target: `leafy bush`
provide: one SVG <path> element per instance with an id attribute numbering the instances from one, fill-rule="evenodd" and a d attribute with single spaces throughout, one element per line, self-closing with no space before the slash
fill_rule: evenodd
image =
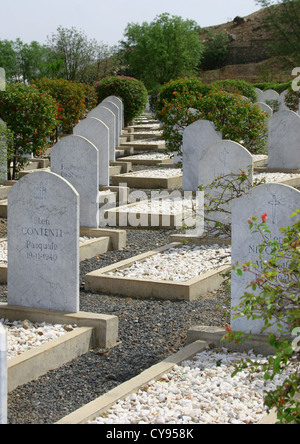
<path id="1" fill-rule="evenodd" d="M 84 83 L 80 83 L 78 84 L 82 89 L 84 94 L 85 100 L 85 112 L 87 113 L 93 109 L 97 106 L 98 97 L 97 95 L 96 88 L 88 84 Z"/>
<path id="2" fill-rule="evenodd" d="M 262 90 L 262 91 L 266 91 L 267 90 L 272 89 L 279 93 L 280 94 L 284 91 L 290 87 L 292 82 L 279 83 L 273 82 L 267 82 L 263 83 L 257 83 L 253 84 L 253 86 Z"/>
<path id="3" fill-rule="evenodd" d="M 71 133 L 74 127 L 85 113 L 86 109 L 85 98 L 85 93 L 81 85 L 62 79 L 50 79 L 44 78 L 35 80 L 33 83 L 40 92 L 50 94 L 56 102 L 57 106 L 57 119 L 58 123 L 56 129 L 56 142 L 60 133 L 69 134 Z"/>
<path id="4" fill-rule="evenodd" d="M 157 100 L 155 106 L 155 108 L 158 113 L 162 111 L 166 103 L 172 103 L 175 97 L 195 95 L 193 96 L 204 96 L 208 94 L 215 89 L 210 85 L 204 84 L 201 79 L 190 77 L 171 81 L 167 83 L 160 88 Z"/>
<path id="5" fill-rule="evenodd" d="M 262 241 L 260 251 L 261 269 L 251 262 L 243 264 L 235 264 L 233 268 L 239 276 L 243 276 L 244 272 L 249 272 L 253 274 L 253 281 L 249 283 L 249 292 L 246 292 L 239 306 L 233 309 L 238 312 L 237 317 L 245 316 L 249 319 L 262 319 L 264 324 L 260 333 L 264 333 L 272 326 L 277 333 L 268 333 L 269 344 L 275 348 L 275 355 L 270 356 L 262 367 L 260 363 L 243 362 L 238 365 L 235 374 L 249 365 L 253 372 L 263 371 L 266 380 L 273 380 L 277 374 L 283 374 L 286 378 L 284 382 L 273 391 L 266 394 L 265 403 L 269 410 L 275 407 L 279 423 L 288 423 L 293 422 L 300 423 L 300 402 L 295 395 L 299 394 L 299 386 L 300 382 L 299 369 L 300 348 L 295 338 L 300 330 L 300 312 L 299 308 L 300 282 L 299 270 L 300 266 L 300 209 L 290 216 L 295 218 L 293 225 L 281 229 L 283 241 L 270 240 L 270 230 L 266 224 L 268 215 L 264 213 L 261 217 L 263 223 L 259 223 L 257 217 L 249 218 L 249 227 L 253 232 L 262 234 Z M 242 332 L 234 332 L 229 329 L 225 339 L 239 341 L 243 341 L 247 335 Z M 261 254 L 267 249 L 271 250 L 270 256 L 267 261 Z"/>
<path id="6" fill-rule="evenodd" d="M 257 94 L 254 87 L 250 84 L 242 80 L 233 80 L 229 79 L 227 80 L 223 80 L 217 81 L 212 84 L 215 88 L 231 93 L 235 94 L 239 94 L 244 96 L 248 98 L 254 103 L 257 101 Z"/>
<path id="7" fill-rule="evenodd" d="M 287 107 L 291 110 L 295 112 L 298 112 L 299 108 L 300 98 L 300 91 L 295 91 L 291 88 L 289 88 L 287 94 L 285 98 L 285 103 Z"/>
<path id="8" fill-rule="evenodd" d="M 125 127 L 135 118 L 144 112 L 148 98 L 148 94 L 147 90 L 142 82 L 131 77 L 121 76 L 113 76 L 111 77 L 107 77 L 96 83 L 96 89 L 98 96 L 98 103 L 102 102 L 107 97 L 113 95 L 118 97 L 124 102 L 124 115 Z"/>
<path id="9" fill-rule="evenodd" d="M 229 35 L 225 32 L 215 32 L 212 30 L 207 33 L 206 41 L 204 43 L 204 48 L 203 57 L 201 61 L 200 68 L 204 70 L 211 70 L 218 69 L 224 66 L 227 58 L 228 51 Z"/>
<path id="10" fill-rule="evenodd" d="M 246 148 L 253 154 L 264 152 L 266 148 L 267 122 L 267 116 L 258 106 L 251 103 L 237 94 L 234 95 L 223 91 L 214 91 L 204 96 L 186 92 L 182 94 L 178 94 L 174 91 L 172 101 L 163 100 L 164 106 L 158 114 L 159 119 L 163 122 L 163 134 L 167 146 L 170 151 L 180 151 L 182 143 L 182 135 L 184 128 L 197 120 L 207 120 L 212 121 L 215 125 L 217 130 L 222 132 L 223 139 L 232 140 L 242 144 Z"/>
<path id="11" fill-rule="evenodd" d="M 0 116 L 14 136 L 12 164 L 13 171 L 12 176 L 9 173 L 8 179 L 15 178 L 18 166 L 24 163 L 23 155 L 31 153 L 38 154 L 47 147 L 47 138 L 50 136 L 57 124 L 56 115 L 57 117 L 57 107 L 53 98 L 45 92 L 40 92 L 34 87 L 21 84 L 6 84 L 6 91 L 0 93 Z"/>

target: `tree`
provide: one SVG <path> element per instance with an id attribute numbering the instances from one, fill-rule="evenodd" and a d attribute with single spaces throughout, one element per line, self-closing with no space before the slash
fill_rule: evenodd
<path id="1" fill-rule="evenodd" d="M 276 55 L 294 56 L 299 57 L 300 47 L 300 0 L 257 0 L 257 4 L 261 5 L 264 8 L 266 8 L 266 25 L 272 33 L 273 41 L 272 48 Z"/>
<path id="2" fill-rule="evenodd" d="M 204 43 L 204 49 L 203 58 L 201 62 L 200 68 L 204 70 L 209 70 L 218 69 L 225 65 L 226 60 L 228 52 L 227 44 L 229 43 L 229 36 L 224 32 L 220 32 L 216 33 L 212 30 L 208 32 L 206 39 Z"/>
<path id="3" fill-rule="evenodd" d="M 52 68 L 52 77 L 61 78 L 75 82 L 92 82 L 111 73 L 105 65 L 105 73 L 101 76 L 101 69 L 104 68 L 104 61 L 114 55 L 116 50 L 105 45 L 102 42 L 98 43 L 95 39 L 89 40 L 83 31 L 79 31 L 73 27 L 69 29 L 58 26 L 57 33 L 48 38 L 48 46 L 51 52 L 50 64 Z M 112 62 L 110 70 L 116 69 Z"/>
<path id="4" fill-rule="evenodd" d="M 202 55 L 203 45 L 199 38 L 199 28 L 195 21 L 189 20 L 184 20 L 180 17 L 176 16 L 170 16 L 167 12 L 156 17 L 154 21 L 149 24 L 145 21 L 142 25 L 130 23 L 127 27 L 124 34 L 128 41 L 121 41 L 121 46 L 124 51 L 124 57 L 129 66 L 130 73 L 136 78 L 143 81 L 148 90 L 164 84 L 173 79 L 186 75 L 191 75 L 196 72 L 198 66 Z"/>
<path id="5" fill-rule="evenodd" d="M 14 41 L 10 41 L 6 40 L 0 41 L 0 66 L 5 69 L 7 81 L 12 82 L 20 81 L 24 83 L 29 83 L 32 79 L 45 76 L 49 74 L 48 64 L 49 54 L 49 50 L 46 46 L 42 45 L 35 41 L 28 44 L 23 43 L 19 38 Z"/>

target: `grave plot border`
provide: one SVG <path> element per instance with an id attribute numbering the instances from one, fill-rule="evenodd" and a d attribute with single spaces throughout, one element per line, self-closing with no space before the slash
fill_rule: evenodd
<path id="1" fill-rule="evenodd" d="M 116 225 L 117 227 L 126 229 L 131 228 L 148 230 L 159 229 L 164 229 L 168 230 L 179 229 L 183 227 L 183 222 L 187 220 L 188 217 L 193 217 L 192 210 L 188 211 L 179 211 L 175 214 L 165 213 L 142 213 L 140 212 L 132 214 L 140 215 L 140 219 L 143 223 L 133 227 L 128 221 L 130 213 L 127 210 L 135 206 L 139 206 L 141 204 L 145 204 L 150 203 L 148 199 L 144 201 L 136 202 L 131 204 L 119 206 L 119 207 L 106 210 L 104 214 L 104 218 L 108 220 L 110 219 L 116 221 Z M 164 224 L 164 218 L 169 218 L 169 224 Z M 152 223 L 154 221 L 159 223 L 154 226 Z"/>
<path id="2" fill-rule="evenodd" d="M 185 361 L 190 360 L 196 355 L 206 350 L 209 345 L 214 342 L 210 340 L 195 340 L 193 343 L 189 343 L 178 352 L 151 367 L 135 377 L 121 384 L 108 392 L 85 405 L 59 420 L 56 425 L 82 425 L 94 420 L 108 411 L 113 405 L 122 400 L 146 386 L 153 380 L 157 380 L 166 374 L 172 371 L 175 366 L 179 365 Z M 264 416 L 257 424 L 275 424 L 277 420 L 276 415 L 273 411 Z"/>
<path id="3" fill-rule="evenodd" d="M 122 183 L 126 183 L 128 187 L 132 188 L 145 189 L 178 189 L 182 188 L 182 183 L 183 177 L 181 172 L 178 176 L 166 178 L 168 177 L 139 177 L 136 173 L 131 175 L 129 174 L 124 174 L 111 177 L 111 182 L 114 187 Z"/>
<path id="4" fill-rule="evenodd" d="M 125 297 L 134 297 L 144 299 L 151 298 L 169 300 L 180 300 L 193 301 L 206 294 L 210 291 L 218 289 L 224 280 L 223 274 L 227 271 L 231 270 L 231 262 L 216 269 L 208 271 L 185 282 L 161 281 L 156 281 L 149 279 L 143 279 L 109 276 L 107 273 L 123 268 L 127 268 L 135 262 L 145 260 L 149 257 L 165 251 L 171 248 L 181 247 L 184 244 L 176 242 L 146 253 L 141 254 L 132 258 L 92 272 L 85 275 L 85 290 L 93 292 L 115 295 L 121 295 Z"/>
<path id="5" fill-rule="evenodd" d="M 45 374 L 49 371 L 58 368 L 64 364 L 86 353 L 93 347 L 112 348 L 118 344 L 118 317 L 110 315 L 81 312 L 71 313 L 26 307 L 15 306 L 11 306 L 6 303 L 0 303 L 0 318 L 8 319 L 12 321 L 16 320 L 21 321 L 26 319 L 32 322 L 45 322 L 53 324 L 75 324 L 79 327 L 59 338 L 37 347 L 9 360 L 8 363 L 8 391 L 10 392 L 19 386 L 29 382 Z"/>
<path id="6" fill-rule="evenodd" d="M 117 159 L 123 162 L 129 162 L 133 165 L 137 165 L 154 166 L 159 166 L 172 165 L 174 164 L 173 159 L 174 158 L 166 159 L 138 159 L 133 155 L 134 156 L 123 157 Z"/>
<path id="7" fill-rule="evenodd" d="M 121 143 L 117 148 L 121 150 L 125 148 L 130 147 L 134 149 L 134 151 L 165 151 L 166 149 L 165 145 L 165 141 L 158 142 L 154 141 L 151 141 L 151 139 L 147 139 L 143 144 L 142 141 L 126 142 Z"/>

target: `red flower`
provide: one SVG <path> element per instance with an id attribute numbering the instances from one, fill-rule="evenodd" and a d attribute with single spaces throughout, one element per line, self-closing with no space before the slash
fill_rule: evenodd
<path id="1" fill-rule="evenodd" d="M 265 213 L 260 217 L 262 218 L 262 222 L 265 223 L 267 222 L 268 218 L 267 213 Z"/>

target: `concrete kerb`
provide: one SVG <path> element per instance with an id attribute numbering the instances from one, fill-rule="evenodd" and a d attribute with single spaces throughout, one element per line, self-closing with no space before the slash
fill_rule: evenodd
<path id="1" fill-rule="evenodd" d="M 56 424 L 64 425 L 65 424 L 84 424 L 95 419 L 106 411 L 118 401 L 125 398 L 131 394 L 136 392 L 153 380 L 157 379 L 172 370 L 176 364 L 177 366 L 182 362 L 191 358 L 198 353 L 202 352 L 208 344 L 202 341 L 196 341 L 196 342 L 185 347 L 180 351 L 161 362 L 151 367 L 143 372 L 139 375 L 113 389 L 90 403 L 86 405 L 60 420 Z"/>
<path id="2" fill-rule="evenodd" d="M 5 303 L 0 303 L 0 318 L 8 319 L 12 321 L 16 320 L 21 321 L 26 319 L 32 322 L 45 322 L 53 324 L 73 325 L 76 324 L 78 328 L 57 339 L 22 354 L 8 361 L 9 392 L 13 390 L 18 386 L 24 384 L 45 374 L 49 371 L 59 367 L 77 357 L 88 352 L 92 347 L 111 348 L 115 346 L 118 342 L 118 317 L 109 315 L 82 312 L 72 313 L 67 313 L 56 311 L 16 306 L 10 306 Z"/>
<path id="3" fill-rule="evenodd" d="M 174 163 L 173 158 L 167 159 L 139 159 L 134 156 L 127 156 L 129 157 L 119 158 L 117 159 L 121 161 L 131 163 L 132 165 L 136 165 L 155 166 L 160 166 L 173 165 Z"/>
<path id="4" fill-rule="evenodd" d="M 106 210 L 103 215 L 104 218 L 107 222 L 108 226 L 116 226 L 124 228 L 129 228 L 152 229 L 163 229 L 170 230 L 182 228 L 184 221 L 187 222 L 192 223 L 192 221 L 196 223 L 193 219 L 193 214 L 192 210 L 179 211 L 176 213 L 161 213 L 149 212 L 145 213 L 141 212 L 133 213 L 129 212 L 132 208 L 137 207 L 142 204 L 151 204 L 148 199 L 143 201 L 136 202 L 126 205 L 124 205 Z M 139 222 L 135 226 L 130 219 L 130 215 L 135 218 L 134 223 Z"/>
<path id="5" fill-rule="evenodd" d="M 153 380 L 157 380 L 164 375 L 170 372 L 177 365 L 179 365 L 185 361 L 192 359 L 195 355 L 205 351 L 211 341 L 197 340 L 188 344 L 178 352 L 170 357 L 146 370 L 139 375 L 120 385 L 103 395 L 68 415 L 57 422 L 56 425 L 73 425 L 86 424 L 107 412 L 113 405 L 122 400 L 146 386 Z M 263 419 L 256 424 L 275 424 L 277 420 L 276 413 L 273 411 L 263 417 Z"/>
<path id="6" fill-rule="evenodd" d="M 113 295 L 121 295 L 129 297 L 134 297 L 143 299 L 150 298 L 169 300 L 180 300 L 193 301 L 211 291 L 218 289 L 224 280 L 224 274 L 231 269 L 231 264 L 222 266 L 217 269 L 211 270 L 185 282 L 161 281 L 156 281 L 149 279 L 138 279 L 112 276 L 108 275 L 109 272 L 128 267 L 135 262 L 145 260 L 151 256 L 165 251 L 171 248 L 179 248 L 183 243 L 172 243 L 165 246 L 120 262 L 94 271 L 85 275 L 85 291 L 100 292 Z"/>
<path id="7" fill-rule="evenodd" d="M 177 176 L 171 177 L 144 177 L 138 176 L 138 173 L 133 173 L 117 175 L 111 178 L 112 185 L 118 185 L 121 183 L 126 183 L 128 187 L 132 188 L 141 189 L 181 189 L 183 177 L 180 171 Z"/>

